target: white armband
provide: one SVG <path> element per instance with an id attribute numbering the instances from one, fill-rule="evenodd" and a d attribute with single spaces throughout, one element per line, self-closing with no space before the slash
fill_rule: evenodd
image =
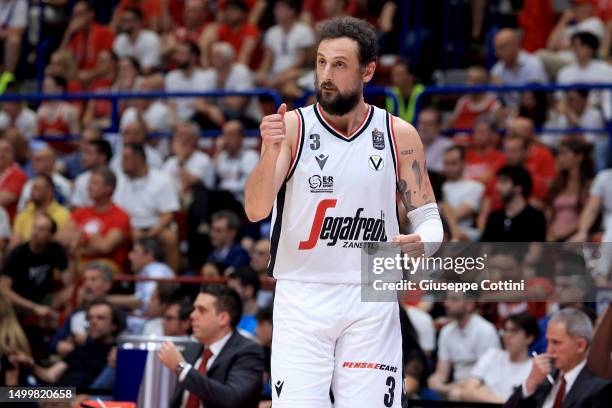
<path id="1" fill-rule="evenodd" d="M 408 218 L 411 224 L 412 232 L 419 235 L 424 244 L 425 254 L 428 257 L 434 254 L 440 246 L 443 239 L 443 227 L 438 208 L 436 203 L 429 203 L 415 209 L 407 213 Z"/>

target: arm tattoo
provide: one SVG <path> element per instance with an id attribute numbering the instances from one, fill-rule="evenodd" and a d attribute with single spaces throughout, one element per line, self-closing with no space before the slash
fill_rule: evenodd
<path id="1" fill-rule="evenodd" d="M 417 208 L 417 207 L 412 204 L 411 192 L 409 191 L 407 182 L 402 178 L 397 184 L 397 189 L 401 200 L 405 208 L 409 212 Z"/>
<path id="2" fill-rule="evenodd" d="M 422 189 L 422 176 L 421 169 L 417 160 L 414 160 L 412 164 L 412 170 L 414 173 L 416 182 L 418 186 L 419 191 L 423 190 Z"/>

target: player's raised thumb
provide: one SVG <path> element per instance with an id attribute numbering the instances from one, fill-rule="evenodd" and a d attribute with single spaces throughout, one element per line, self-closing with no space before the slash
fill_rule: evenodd
<path id="1" fill-rule="evenodd" d="M 287 109 L 287 105 L 284 103 L 282 103 L 279 107 L 277 111 L 277 115 L 278 114 L 282 116 L 286 113 Z"/>

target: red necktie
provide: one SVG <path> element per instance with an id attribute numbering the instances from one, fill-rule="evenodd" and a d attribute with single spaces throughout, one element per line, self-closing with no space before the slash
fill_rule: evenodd
<path id="1" fill-rule="evenodd" d="M 206 375 L 206 367 L 208 360 L 212 357 L 213 353 L 208 348 L 203 351 L 200 366 L 199 364 L 198 370 L 202 375 Z M 199 408 L 200 401 L 197 395 L 193 393 L 189 393 L 189 396 L 187 401 L 186 408 Z"/>
<path id="2" fill-rule="evenodd" d="M 566 383 L 565 379 L 562 375 L 561 378 L 561 382 L 554 401 L 553 408 L 561 408 L 565 395 L 565 391 Z"/>

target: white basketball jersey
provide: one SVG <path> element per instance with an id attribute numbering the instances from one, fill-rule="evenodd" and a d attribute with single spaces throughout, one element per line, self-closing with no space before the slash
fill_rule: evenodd
<path id="1" fill-rule="evenodd" d="M 399 231 L 396 198 L 397 172 L 397 155 L 391 118 L 386 111 L 370 105 L 359 127 L 348 137 L 335 130 L 326 119 L 323 110 L 316 104 L 296 110 L 299 119 L 298 134 L 287 137 L 297 137 L 296 150 L 285 182 L 278 193 L 273 210 L 271 240 L 271 258 L 268 270 L 275 278 L 308 282 L 360 284 L 361 279 L 361 251 L 373 242 L 389 242 Z"/>

